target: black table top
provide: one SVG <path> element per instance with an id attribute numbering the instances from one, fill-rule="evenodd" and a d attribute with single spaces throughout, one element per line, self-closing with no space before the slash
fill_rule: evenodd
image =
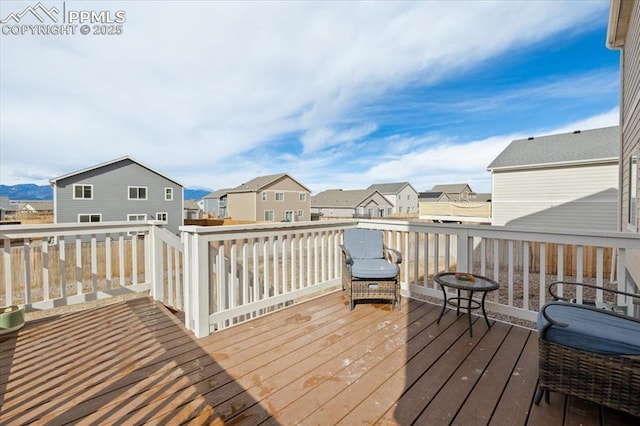
<path id="1" fill-rule="evenodd" d="M 498 289 L 501 286 L 496 281 L 476 274 L 464 273 L 447 272 L 434 275 L 434 281 L 441 285 L 448 287 L 471 291 L 482 291 L 486 292 Z"/>

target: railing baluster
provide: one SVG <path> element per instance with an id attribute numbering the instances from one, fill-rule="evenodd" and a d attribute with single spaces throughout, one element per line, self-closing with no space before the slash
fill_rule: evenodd
<path id="1" fill-rule="evenodd" d="M 42 238 L 42 254 L 43 276 L 43 300 L 47 301 L 51 299 L 50 292 L 50 286 L 49 279 L 50 281 L 49 272 L 49 240 L 46 238 Z"/>
<path id="2" fill-rule="evenodd" d="M 529 242 L 524 240 L 523 245 L 523 305 L 524 309 L 530 309 L 529 300 L 529 268 L 530 270 L 529 261 Z"/>
<path id="3" fill-rule="evenodd" d="M 75 269 L 76 285 L 77 289 L 76 294 L 80 295 L 84 293 L 83 289 L 82 274 L 82 242 L 80 236 L 76 236 L 75 243 Z"/>
<path id="4" fill-rule="evenodd" d="M 32 282 L 31 277 L 31 246 L 30 239 L 25 238 L 23 241 L 23 248 L 24 252 L 23 257 L 24 279 L 25 304 L 29 304 L 32 302 L 31 293 Z"/>
<path id="5" fill-rule="evenodd" d="M 546 243 L 540 243 L 540 262 L 539 285 L 539 308 L 543 307 L 545 302 L 546 288 Z"/>

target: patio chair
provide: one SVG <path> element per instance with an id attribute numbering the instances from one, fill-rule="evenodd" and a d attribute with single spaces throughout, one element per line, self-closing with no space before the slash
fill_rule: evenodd
<path id="1" fill-rule="evenodd" d="M 397 305 L 400 309 L 400 291 L 398 279 L 399 273 L 399 265 L 402 261 L 401 253 L 384 245 L 383 240 L 383 232 L 378 230 L 353 228 L 345 230 L 343 244 L 340 246 L 343 254 L 343 266 L 342 270 L 343 290 L 348 291 L 350 308 L 353 311 L 356 301 L 373 300 L 388 300 L 391 305 Z"/>
<path id="2" fill-rule="evenodd" d="M 554 300 L 543 307 L 538 315 L 539 349 L 539 381 L 535 401 L 537 406 L 544 394 L 545 400 L 549 404 L 549 392 L 554 391 L 573 396 L 635 415 L 640 417 L 640 320 L 617 312 L 615 306 L 604 309 L 593 301 L 582 304 L 577 304 L 567 298 L 558 296 L 554 290 L 558 284 L 579 286 L 596 289 L 593 285 L 554 281 L 548 289 Z M 606 292 L 640 299 L 640 295 L 613 290 L 599 288 Z"/>

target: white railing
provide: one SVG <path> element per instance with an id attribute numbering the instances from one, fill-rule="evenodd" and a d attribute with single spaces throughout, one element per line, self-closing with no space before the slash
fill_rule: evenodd
<path id="1" fill-rule="evenodd" d="M 369 220 L 361 220 L 358 226 L 385 230 L 387 234 L 387 244 L 401 251 L 405 260 L 402 266 L 401 279 L 403 292 L 411 297 L 420 296 L 442 298 L 442 290 L 433 283 L 432 277 L 436 272 L 450 271 L 471 272 L 492 278 L 501 283 L 501 289 L 490 296 L 487 307 L 494 312 L 534 321 L 538 311 L 549 298 L 546 287 L 553 281 L 592 282 L 599 287 L 612 286 L 624 291 L 636 291 L 627 280 L 625 270 L 628 250 L 640 250 L 640 238 L 633 234 L 613 232 L 561 232 L 486 226 L 445 225 L 415 222 L 400 222 Z M 622 297 L 617 300 L 617 304 L 627 304 L 632 302 Z M 595 300 L 602 301 L 603 291 L 596 291 Z M 575 298 L 582 303 L 583 294 L 579 289 Z"/>
<path id="2" fill-rule="evenodd" d="M 43 309 L 102 298 L 133 291 L 149 291 L 154 298 L 185 313 L 185 325 L 199 337 L 330 290 L 341 288 L 341 255 L 339 247 L 344 228 L 361 227 L 384 230 L 386 244 L 402 252 L 401 281 L 403 296 L 442 298 L 442 293 L 432 280 L 434 273 L 452 270 L 477 273 L 497 280 L 502 288 L 490 295 L 487 306 L 490 311 L 532 321 L 547 299 L 546 288 L 554 280 L 569 280 L 629 290 L 625 272 L 630 250 L 640 250 L 640 238 L 633 234 L 594 232 L 557 232 L 485 226 L 451 225 L 374 219 L 370 220 L 348 220 L 228 226 L 183 226 L 180 238 L 163 229 L 160 224 L 127 222 L 91 224 L 4 226 L 0 229 L 2 243 L 0 305 L 24 304 L 28 310 Z M 585 296 L 603 300 L 602 290 Z M 628 300 L 618 299 L 618 304 L 626 304 Z M 580 300 L 584 295 L 579 292 L 574 296 Z"/>
<path id="3" fill-rule="evenodd" d="M 111 297 L 132 292 L 151 291 L 157 299 L 181 309 L 181 278 L 182 252 L 180 239 L 152 222 L 110 222 L 106 223 L 26 225 L 1 226 L 2 255 L 0 259 L 0 306 L 17 304 L 24 305 L 26 311 L 40 310 Z"/>
<path id="4" fill-rule="evenodd" d="M 198 336 L 204 336 L 215 330 L 252 318 L 330 289 L 341 287 L 341 260 L 339 246 L 344 228 L 357 226 L 356 220 L 295 223 L 280 223 L 216 227 L 205 227 L 189 226 L 181 227 L 185 244 L 185 284 L 185 316 L 185 324 Z"/>

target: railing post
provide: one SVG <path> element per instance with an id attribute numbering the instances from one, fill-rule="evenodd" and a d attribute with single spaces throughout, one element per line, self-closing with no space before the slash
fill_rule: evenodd
<path id="1" fill-rule="evenodd" d="M 162 246 L 162 241 L 158 234 L 158 229 L 157 225 L 152 225 L 150 231 L 151 241 L 147 250 L 150 251 L 146 257 L 150 260 L 149 268 L 151 271 L 151 286 L 152 296 L 155 300 L 164 301 L 163 259 Z"/>
<path id="2" fill-rule="evenodd" d="M 457 233 L 456 268 L 456 272 L 469 272 L 469 251 L 470 247 L 469 240 L 470 240 L 469 233 L 467 229 L 460 229 Z"/>
<path id="3" fill-rule="evenodd" d="M 200 338 L 209 335 L 209 274 L 209 252 L 207 248 L 207 242 L 200 236 L 197 233 L 192 236 L 192 245 L 193 273 L 191 281 L 189 285 L 193 288 L 193 313 L 194 325 L 193 330 L 196 337 Z"/>

